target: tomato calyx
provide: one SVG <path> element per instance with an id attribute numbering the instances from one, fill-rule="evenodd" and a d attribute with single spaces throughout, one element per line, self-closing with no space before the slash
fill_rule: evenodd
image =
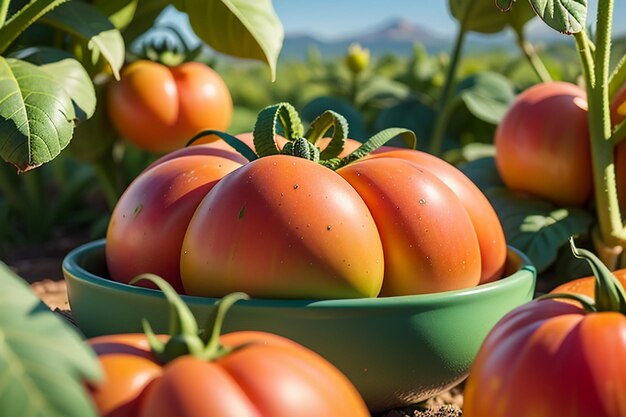
<path id="1" fill-rule="evenodd" d="M 556 299 L 560 298 L 571 299 L 580 302 L 584 309 L 590 312 L 619 312 L 626 315 L 626 291 L 614 274 L 604 265 L 596 255 L 589 251 L 584 249 L 576 248 L 573 238 L 569 239 L 572 252 L 576 258 L 587 260 L 593 272 L 595 279 L 595 301 L 589 297 L 581 294 L 559 293 L 545 294 L 537 299 Z"/>
<path id="2" fill-rule="evenodd" d="M 339 157 L 345 146 L 349 130 L 348 123 L 344 116 L 331 110 L 326 110 L 312 122 L 306 133 L 302 122 L 295 108 L 289 103 L 283 102 L 266 107 L 259 112 L 253 132 L 253 141 L 256 152 L 237 138 L 227 133 L 214 130 L 206 130 L 199 133 L 188 142 L 187 147 L 201 138 L 210 135 L 218 136 L 250 161 L 266 156 L 282 154 L 295 156 L 307 159 L 334 170 L 362 158 L 383 145 L 396 136 L 402 136 L 409 148 L 415 149 L 417 138 L 412 130 L 401 128 L 389 128 L 377 133 L 345 157 Z M 331 141 L 322 150 L 315 144 L 332 129 Z M 287 141 L 283 148 L 279 150 L 274 138 L 278 133 L 282 134 Z M 282 132 L 276 131 L 280 124 Z"/>
<path id="3" fill-rule="evenodd" d="M 133 279 L 129 284 L 133 284 L 141 280 L 148 280 L 154 283 L 164 294 L 169 304 L 170 309 L 169 324 L 169 339 L 165 342 L 157 337 L 148 321 L 144 319 L 142 323 L 146 337 L 153 353 L 162 364 L 166 364 L 179 357 L 189 355 L 208 361 L 216 360 L 230 353 L 239 347 L 226 347 L 220 341 L 221 332 L 226 314 L 233 304 L 241 300 L 249 299 L 247 294 L 240 292 L 232 293 L 217 301 L 203 329 L 199 329 L 197 322 L 191 311 L 169 283 L 162 278 L 154 274 L 142 274 Z"/>

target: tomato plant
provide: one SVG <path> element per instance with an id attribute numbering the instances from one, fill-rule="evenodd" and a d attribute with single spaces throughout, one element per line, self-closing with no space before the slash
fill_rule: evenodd
<path id="1" fill-rule="evenodd" d="M 496 165 L 503 182 L 511 189 L 524 191 L 566 206 L 580 206 L 586 203 L 591 196 L 593 184 L 592 176 L 586 92 L 575 85 L 563 82 L 551 82 L 538 84 L 522 92 L 515 100 L 498 127 L 494 139 L 496 154 Z"/>
<path id="2" fill-rule="evenodd" d="M 108 90 L 107 107 L 111 121 L 120 134 L 141 148 L 153 152 L 167 152 L 184 146 L 195 134 L 204 129 L 226 129 L 231 122 L 233 107 L 230 92 L 221 77 L 210 67 L 198 62 L 187 62 L 174 67 L 168 67 L 159 63 L 145 60 L 137 60 L 121 70 L 121 80 L 111 82 Z"/>
<path id="3" fill-rule="evenodd" d="M 283 417 L 295 415 L 314 416 L 333 415 L 370 416 L 366 406 L 356 389 L 342 373 L 320 356 L 295 342 L 270 333 L 241 331 L 220 336 L 221 327 L 226 310 L 237 300 L 244 298 L 241 293 L 231 295 L 217 302 L 210 325 L 200 338 L 196 322 L 188 308 L 163 280 L 152 278 L 169 300 L 174 319 L 169 336 L 155 336 L 147 325 L 145 335 L 135 334 L 109 335 L 90 339 L 89 343 L 98 354 L 106 379 L 103 384 L 91 387 L 92 399 L 103 417 L 194 417 L 220 415 Z"/>
<path id="4" fill-rule="evenodd" d="M 582 295 L 550 294 L 551 298 L 564 296 L 577 299 L 583 307 L 547 299 L 536 300 L 515 309 L 498 322 L 483 344 L 471 369 L 464 395 L 463 416 L 535 416 L 540 415 L 618 417 L 626 413 L 623 394 L 626 389 L 626 362 L 622 360 L 626 352 L 626 341 L 623 336 L 626 332 L 626 293 L 621 285 L 593 253 L 572 247 L 576 256 L 585 258 L 590 262 L 595 273 L 596 301 Z"/>

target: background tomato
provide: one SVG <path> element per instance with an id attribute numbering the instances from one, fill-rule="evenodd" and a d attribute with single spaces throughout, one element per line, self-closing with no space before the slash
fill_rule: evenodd
<path id="1" fill-rule="evenodd" d="M 370 415 L 358 392 L 345 376 L 319 355 L 287 339 L 269 333 L 253 332 L 237 332 L 221 336 L 220 341 L 226 348 L 233 348 L 232 352 L 214 360 L 203 360 L 190 355 L 181 356 L 161 367 L 146 347 L 145 335 L 114 335 L 98 337 L 89 341 L 98 354 L 106 376 L 104 384 L 92 389 L 92 397 L 103 417 L 190 417 L 234 415 L 239 417 L 344 416 L 366 417 Z"/>
<path id="2" fill-rule="evenodd" d="M 576 279 L 562 284 L 550 291 L 550 293 L 573 293 L 586 295 L 595 300 L 595 278 L 591 276 Z M 613 273 L 621 284 L 626 288 L 626 269 L 622 269 L 613 271 Z M 570 300 L 562 300 L 566 302 Z"/>
<path id="3" fill-rule="evenodd" d="M 186 292 L 194 295 L 218 297 L 234 291 L 244 291 L 252 297 L 269 298 L 343 298 L 376 296 L 381 288 L 383 276 L 383 254 L 378 231 L 368 209 L 354 189 L 332 171 L 316 163 L 301 158 L 283 155 L 262 157 L 246 165 L 224 178 L 200 204 L 190 224 L 183 243 L 181 261 L 181 276 Z"/>
<path id="4" fill-rule="evenodd" d="M 415 163 L 400 158 L 386 157 L 359 160 L 340 169 L 336 172 L 349 182 L 365 202 L 377 225 L 384 250 L 385 267 L 382 296 L 404 295 L 436 292 L 475 286 L 479 283 L 481 264 L 479 243 L 470 218 L 459 199 L 441 180 Z"/>
<path id="5" fill-rule="evenodd" d="M 626 404 L 623 399 L 626 387 L 626 341 L 626 316 L 617 312 L 589 313 L 577 306 L 553 300 L 541 300 L 528 303 L 507 314 L 491 331 L 481 348 L 471 368 L 464 392 L 463 417 L 548 416 L 574 417 L 583 416 L 606 417 L 621 417 L 626 415 Z"/>
<path id="6" fill-rule="evenodd" d="M 115 128 L 127 139 L 143 149 L 155 152 L 167 152 L 184 146 L 195 134 L 204 129 L 226 130 L 232 118 L 233 105 L 230 93 L 222 78 L 213 70 L 204 64 L 193 62 L 185 63 L 171 68 L 152 61 L 138 60 L 123 69 L 120 81 L 114 81 L 109 85 L 107 99 L 108 114 Z"/>
<path id="7" fill-rule="evenodd" d="M 554 82 L 538 84 L 522 92 L 516 99 L 497 128 L 494 140 L 496 151 L 496 166 L 505 184 L 511 189 L 525 191 L 565 206 L 579 206 L 585 204 L 591 195 L 593 185 L 590 150 L 586 96 L 585 92 L 575 85 L 563 82 Z"/>
<path id="8" fill-rule="evenodd" d="M 383 147 L 370 158 L 388 157 L 406 159 L 419 165 L 421 169 L 425 169 L 433 174 L 455 193 L 469 215 L 478 239 L 480 249 L 481 265 L 480 283 L 486 283 L 499 279 L 504 271 L 507 250 L 505 236 L 497 214 L 487 199 L 477 186 L 458 169 L 445 161 L 430 154 L 416 150 Z"/>
<path id="9" fill-rule="evenodd" d="M 183 240 L 188 225 L 197 206 L 211 188 L 226 174 L 240 167 L 241 163 L 233 161 L 229 156 L 223 157 L 213 154 L 202 154 L 208 151 L 204 145 L 182 149 L 176 158 L 157 163 L 137 177 L 130 185 L 121 197 L 115 207 L 107 230 L 106 259 L 109 272 L 112 279 L 126 283 L 139 274 L 149 272 L 154 273 L 166 279 L 177 291 L 182 292 L 183 288 L 180 278 L 180 257 Z"/>

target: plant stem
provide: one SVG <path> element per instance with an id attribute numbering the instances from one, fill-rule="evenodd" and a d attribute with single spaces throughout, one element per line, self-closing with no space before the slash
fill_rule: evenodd
<path id="1" fill-rule="evenodd" d="M 589 46 L 590 44 L 586 31 L 584 30 L 574 34 L 578 52 L 582 67 L 583 72 L 583 76 L 586 82 L 586 86 L 588 97 L 590 94 L 591 90 L 595 84 L 595 73 L 593 57 Z"/>
<path id="2" fill-rule="evenodd" d="M 620 87 L 626 83 L 626 54 L 619 61 L 609 79 L 609 97 L 612 97 L 616 94 Z"/>
<path id="3" fill-rule="evenodd" d="M 530 42 L 526 40 L 522 30 L 516 30 L 517 43 L 520 49 L 523 53 L 540 80 L 540 81 L 544 83 L 551 82 L 552 78 L 549 73 L 542 60 L 541 60 L 534 47 Z"/>
<path id="4" fill-rule="evenodd" d="M 467 6 L 456 37 L 453 50 L 446 74 L 445 81 L 441 91 L 436 110 L 438 115 L 435 120 L 433 130 L 429 144 L 429 152 L 434 155 L 440 155 L 443 145 L 443 141 L 447 125 L 447 112 L 445 111 L 452 94 L 452 88 L 455 79 L 466 31 L 464 22 L 473 2 L 467 2 Z"/>
<path id="5" fill-rule="evenodd" d="M 10 2 L 10 0 L 0 0 L 0 27 L 4 26 L 6 19 Z"/>
<path id="6" fill-rule="evenodd" d="M 587 86 L 588 96 L 590 136 L 596 207 L 599 225 L 600 239 L 609 246 L 624 246 L 626 239 L 617 193 L 613 146 L 611 139 L 611 129 L 608 88 L 609 59 L 611 43 L 611 24 L 613 4 L 613 0 L 599 0 L 598 7 L 596 49 L 593 58 L 593 68 L 586 67 L 585 77 L 592 86 Z M 584 46 L 582 59 L 584 64 L 588 59 L 588 47 Z M 580 49 L 580 43 L 585 41 L 576 37 Z"/>

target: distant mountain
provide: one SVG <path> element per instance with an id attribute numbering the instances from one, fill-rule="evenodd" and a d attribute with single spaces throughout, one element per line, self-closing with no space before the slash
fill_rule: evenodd
<path id="1" fill-rule="evenodd" d="M 323 40 L 308 34 L 286 34 L 281 55 L 282 59 L 296 58 L 301 59 L 305 58 L 310 48 L 317 48 L 326 59 L 344 55 L 347 51 L 350 44 L 357 42 L 369 49 L 373 56 L 379 57 L 384 54 L 389 53 L 400 55 L 407 55 L 412 52 L 414 43 L 419 42 L 430 52 L 450 51 L 455 33 L 449 33 L 445 37 L 434 33 L 421 26 L 403 18 L 397 18 L 359 33 L 334 40 Z M 495 34 L 487 34 L 469 33 L 464 46 L 464 53 L 480 52 L 495 49 L 507 49 L 516 50 L 516 40 L 511 30 Z M 527 28 L 528 39 L 535 43 L 550 44 L 556 42 L 568 41 L 568 36 L 557 33 L 536 18 Z"/>
<path id="2" fill-rule="evenodd" d="M 394 19 L 370 30 L 340 39 L 326 41 L 307 34 L 286 35 L 281 54 L 282 58 L 304 58 L 311 47 L 317 48 L 324 57 L 333 57 L 345 54 L 350 44 L 359 43 L 364 47 L 369 49 L 373 56 L 379 56 L 385 53 L 390 53 L 406 55 L 412 52 L 414 43 L 418 42 L 425 46 L 428 51 L 439 50 L 444 46 L 448 44 L 448 40 L 443 39 L 424 28 L 417 25 L 405 19 Z"/>

